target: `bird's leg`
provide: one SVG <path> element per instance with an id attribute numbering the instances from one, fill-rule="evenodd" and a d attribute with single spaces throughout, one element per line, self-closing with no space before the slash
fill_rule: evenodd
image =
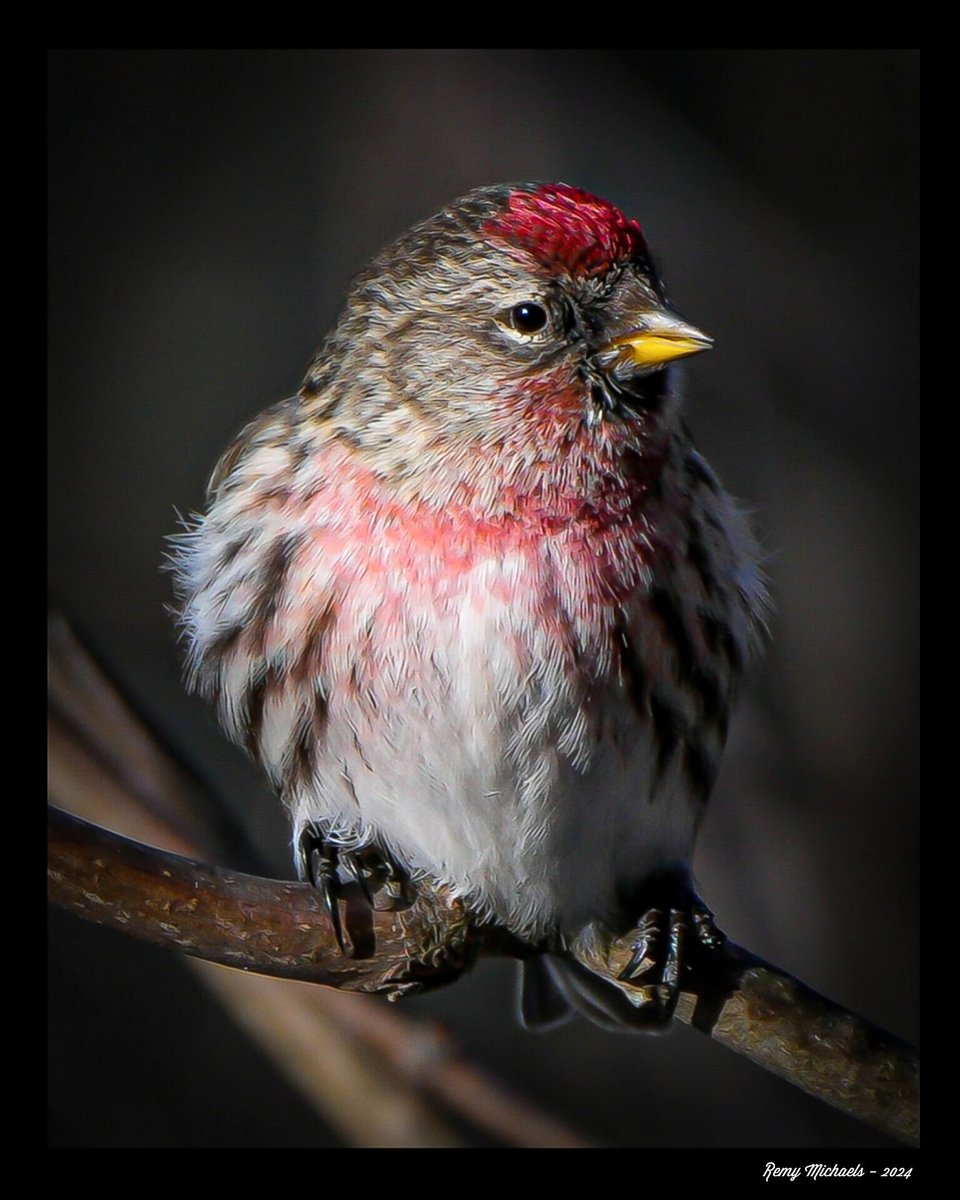
<path id="1" fill-rule="evenodd" d="M 638 1009 L 644 1009 L 652 1025 L 669 1022 L 678 1001 L 682 958 L 687 937 L 687 927 L 683 911 L 672 907 L 667 911 L 651 908 L 645 912 L 636 931 L 628 936 L 632 941 L 632 953 L 630 959 L 617 975 L 617 983 L 630 985 L 628 996 Z"/>
<path id="2" fill-rule="evenodd" d="M 320 892 L 342 953 L 346 954 L 343 922 L 340 915 L 339 901 L 347 903 L 348 923 L 352 910 L 355 915 L 359 901 L 368 909 L 392 911 L 408 908 L 414 903 L 415 893 L 409 877 L 389 854 L 372 845 L 360 848 L 346 848 L 330 837 L 328 830 L 317 822 L 304 828 L 299 843 L 300 870 Z"/>
<path id="3" fill-rule="evenodd" d="M 634 900 L 642 914 L 636 929 L 620 939 L 632 947 L 629 959 L 616 975 L 617 982 L 637 991 L 637 997 L 629 996 L 638 1008 L 648 1007 L 652 1025 L 669 1021 L 676 1007 L 685 974 L 694 964 L 698 953 L 718 949 L 726 939 L 715 923 L 712 914 L 691 886 L 687 871 L 670 871 L 647 881 Z"/>
<path id="4" fill-rule="evenodd" d="M 408 908 L 414 903 L 416 896 L 409 876 L 390 854 L 373 844 L 353 849 L 340 848 L 338 856 L 341 882 L 349 899 L 350 884 L 354 886 L 370 908 L 379 911 L 395 911 Z"/>
<path id="5" fill-rule="evenodd" d="M 298 848 L 302 874 L 306 876 L 320 893 L 331 922 L 341 953 L 346 954 L 342 923 L 338 903 L 340 892 L 338 870 L 339 848 L 335 843 L 327 840 L 321 827 L 311 825 L 304 828 L 300 836 Z"/>
<path id="6" fill-rule="evenodd" d="M 726 937 L 717 927 L 710 911 L 692 888 L 686 870 L 669 871 L 649 880 L 629 898 L 630 911 L 642 913 L 634 928 L 618 936 L 596 936 L 574 948 L 576 958 L 616 985 L 636 1010 L 635 1024 L 655 1028 L 669 1023 L 685 983 L 703 955 L 720 949 Z"/>

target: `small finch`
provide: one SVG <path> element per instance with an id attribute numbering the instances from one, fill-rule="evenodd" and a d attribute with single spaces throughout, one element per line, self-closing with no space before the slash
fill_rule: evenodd
<path id="1" fill-rule="evenodd" d="M 727 733 L 728 715 L 744 663 L 757 640 L 764 598 L 757 548 L 743 518 L 695 447 L 681 417 L 672 361 L 708 348 L 711 340 L 669 309 L 639 225 L 609 203 L 569 185 L 530 183 L 479 188 L 404 234 L 359 274 L 341 318 L 312 362 L 299 394 L 267 410 L 242 431 L 212 475 L 207 513 L 180 539 L 175 555 L 192 686 L 215 700 L 224 729 L 262 765 L 290 813 L 299 870 L 322 889 L 343 946 L 339 900 L 350 888 L 378 907 L 403 905 L 419 878 L 442 882 L 469 906 L 545 952 L 527 963 L 521 1011 L 528 1026 L 549 1025 L 574 1007 L 606 1028 L 657 1027 L 674 1010 L 685 947 L 719 938 L 690 883 L 689 861 Z M 622 970 L 596 974 L 622 941 Z"/>

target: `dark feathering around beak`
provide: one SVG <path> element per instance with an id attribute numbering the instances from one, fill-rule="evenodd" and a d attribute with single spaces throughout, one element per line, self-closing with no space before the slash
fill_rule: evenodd
<path id="1" fill-rule="evenodd" d="M 713 346 L 713 339 L 667 310 L 658 308 L 644 313 L 637 321 L 635 327 L 605 344 L 596 356 L 600 365 L 615 377 L 643 374 L 662 368 L 671 361 L 709 349 Z"/>

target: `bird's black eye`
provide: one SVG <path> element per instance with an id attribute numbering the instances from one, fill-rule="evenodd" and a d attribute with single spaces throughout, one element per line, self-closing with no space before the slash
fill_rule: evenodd
<path id="1" fill-rule="evenodd" d="M 542 305 L 532 302 L 524 302 L 514 306 L 510 311 L 509 317 L 512 327 L 519 332 L 525 334 L 531 334 L 541 331 L 547 323 L 547 313 Z"/>

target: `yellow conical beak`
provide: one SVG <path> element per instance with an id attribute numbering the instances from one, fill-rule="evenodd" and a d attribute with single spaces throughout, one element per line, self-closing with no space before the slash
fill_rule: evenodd
<path id="1" fill-rule="evenodd" d="M 644 315 L 637 328 L 615 339 L 603 347 L 602 353 L 616 355 L 620 365 L 642 370 L 659 368 L 676 359 L 712 348 L 713 340 L 699 330 L 668 311 L 658 309 Z"/>

